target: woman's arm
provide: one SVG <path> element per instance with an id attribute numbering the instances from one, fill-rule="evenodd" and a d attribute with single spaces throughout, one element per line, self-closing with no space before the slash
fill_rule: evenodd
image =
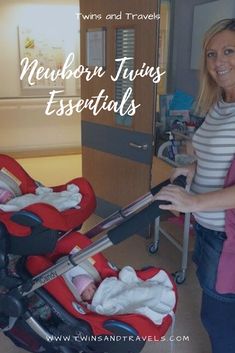
<path id="1" fill-rule="evenodd" d="M 164 205 L 158 206 L 162 209 L 168 210 L 172 210 L 186 213 L 187 212 L 212 211 L 223 210 L 235 208 L 235 186 L 232 186 L 215 191 L 202 194 L 194 195 L 186 191 L 182 188 L 171 184 L 161 189 L 161 190 L 155 197 L 156 200 L 164 200 L 172 203 L 168 205 Z"/>

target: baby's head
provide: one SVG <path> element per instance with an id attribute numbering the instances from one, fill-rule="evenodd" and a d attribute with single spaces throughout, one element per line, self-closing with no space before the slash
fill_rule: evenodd
<path id="1" fill-rule="evenodd" d="M 93 300 L 92 299 L 93 297 L 97 288 L 95 283 L 93 279 L 89 275 L 83 274 L 73 277 L 72 281 L 77 290 L 79 295 L 80 295 L 82 300 L 87 301 Z"/>
<path id="2" fill-rule="evenodd" d="M 0 204 L 4 204 L 8 202 L 11 199 L 15 197 L 13 193 L 10 191 L 6 189 L 2 188 L 0 188 Z"/>

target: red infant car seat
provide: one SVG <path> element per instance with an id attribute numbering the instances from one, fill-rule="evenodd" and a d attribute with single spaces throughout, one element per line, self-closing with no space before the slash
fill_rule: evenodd
<path id="1" fill-rule="evenodd" d="M 90 326 L 94 335 L 111 335 L 118 323 L 122 322 L 133 328 L 137 334 L 142 337 L 154 336 L 156 340 L 161 338 L 167 331 L 172 321 L 171 315 L 165 316 L 161 325 L 157 325 L 145 316 L 137 314 L 126 314 L 110 316 L 99 315 L 99 314 L 89 311 L 82 303 L 78 303 L 62 276 L 60 276 L 47 283 L 44 287 L 66 310 L 68 312 L 76 318 L 84 320 L 89 323 Z M 58 241 L 56 248 L 52 253 L 45 256 L 29 256 L 26 263 L 26 266 L 29 272 L 34 276 L 44 271 L 54 265 L 58 260 L 71 252 L 75 247 L 78 249 L 84 249 L 92 243 L 86 236 L 77 232 L 74 232 Z M 118 270 L 113 268 L 113 267 L 101 253 L 99 253 L 87 259 L 99 274 L 102 279 L 112 276 L 118 276 Z M 136 272 L 139 278 L 145 280 L 152 277 L 160 271 L 160 269 L 155 267 L 150 267 L 143 270 L 137 270 Z M 169 274 L 169 277 L 176 293 L 176 287 L 174 282 Z"/>
<path id="2" fill-rule="evenodd" d="M 58 192 L 66 190 L 68 184 L 73 184 L 77 185 L 82 196 L 79 208 L 72 208 L 61 212 L 54 207 L 44 203 L 36 203 L 26 207 L 22 210 L 17 212 L 5 212 L 0 209 L 0 222 L 4 224 L 10 236 L 9 238 L 12 244 L 11 252 L 20 254 L 21 242 L 25 252 L 25 247 L 29 247 L 28 254 L 40 254 L 51 251 L 54 247 L 56 242 L 58 232 L 62 233 L 75 228 L 79 229 L 84 221 L 92 214 L 96 206 L 96 200 L 94 192 L 88 181 L 82 177 L 71 180 L 63 185 L 56 186 L 52 187 L 53 191 Z M 19 163 L 12 158 L 2 154 L 0 156 L 0 186 L 6 184 L 12 189 L 17 196 L 35 192 L 36 188 L 39 186 L 37 182 L 29 176 L 27 172 L 21 167 Z M 40 243 L 40 237 L 42 238 Z"/>

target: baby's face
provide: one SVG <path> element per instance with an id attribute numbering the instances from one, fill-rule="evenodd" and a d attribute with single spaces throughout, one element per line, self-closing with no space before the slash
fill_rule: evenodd
<path id="1" fill-rule="evenodd" d="M 6 203 L 14 197 L 14 195 L 8 190 L 0 188 L 0 204 L 4 204 Z"/>
<path id="2" fill-rule="evenodd" d="M 96 290 L 96 286 L 94 282 L 93 282 L 89 284 L 82 293 L 81 296 L 82 300 L 87 301 L 93 300 L 92 299 L 94 295 Z"/>

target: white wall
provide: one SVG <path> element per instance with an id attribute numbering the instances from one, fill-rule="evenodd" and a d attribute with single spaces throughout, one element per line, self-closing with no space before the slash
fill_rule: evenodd
<path id="1" fill-rule="evenodd" d="M 47 99 L 25 97 L 25 92 L 22 91 L 19 78 L 20 72 L 20 64 L 18 36 L 18 26 L 21 25 L 36 29 L 48 34 L 48 38 L 57 36 L 64 41 L 65 58 L 70 51 L 79 53 L 79 24 L 77 19 L 75 13 L 79 11 L 78 0 L 46 0 L 37 1 L 27 0 L 23 1 L 13 0 L 10 1 L 0 0 L 0 83 L 0 153 L 8 151 L 13 151 L 48 150 L 57 148 L 61 149 L 81 146 L 81 123 L 79 114 L 74 114 L 69 117 L 58 117 L 54 115 L 49 117 L 45 115 L 45 110 Z M 65 96 L 78 95 L 78 83 L 76 80 L 66 81 L 65 92 Z M 73 66 L 76 67 L 79 60 L 77 59 Z"/>
<path id="2" fill-rule="evenodd" d="M 208 0 L 173 0 L 174 5 L 173 12 L 171 36 L 170 55 L 169 81 L 168 92 L 175 92 L 175 90 L 182 90 L 194 96 L 197 96 L 198 86 L 198 70 L 192 70 L 190 66 L 192 39 L 193 18 L 194 6 L 208 2 Z M 209 1 L 213 3 L 214 0 Z"/>
<path id="3" fill-rule="evenodd" d="M 80 114 L 74 114 L 69 117 L 59 117 L 51 116 L 49 117 L 44 114 L 44 110 L 46 103 L 46 99 L 33 99 L 7 100 L 0 100 L 0 153 L 19 152 L 28 152 L 27 155 L 35 155 L 35 151 L 39 151 L 39 155 L 44 154 L 49 154 L 53 151 L 58 149 L 58 153 L 65 151 L 65 150 L 76 151 L 81 147 L 81 123 Z"/>

